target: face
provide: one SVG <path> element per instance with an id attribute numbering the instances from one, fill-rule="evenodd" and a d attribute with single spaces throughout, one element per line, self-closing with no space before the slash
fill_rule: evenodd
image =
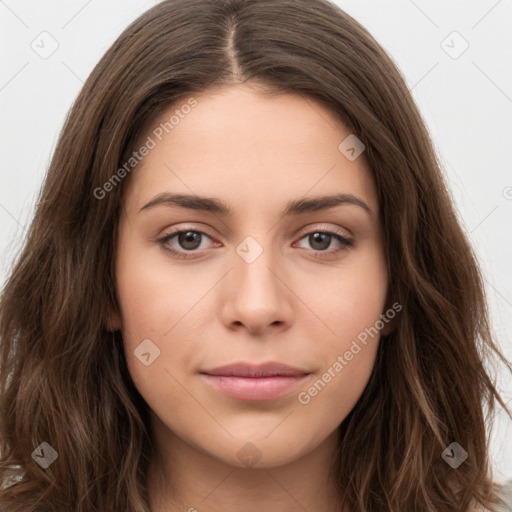
<path id="1" fill-rule="evenodd" d="M 371 375 L 380 338 L 374 326 L 382 327 L 388 281 L 377 194 L 370 171 L 350 140 L 339 146 L 351 134 L 323 105 L 299 95 L 264 96 L 255 86 L 244 84 L 197 95 L 163 112 L 141 140 L 149 149 L 125 184 L 116 260 L 116 279 L 121 315 L 112 319 L 111 329 L 122 329 L 128 366 L 133 382 L 150 407 L 153 426 L 161 442 L 174 440 L 237 467 L 258 459 L 258 468 L 286 464 L 314 450 L 334 432 L 358 401 Z"/>

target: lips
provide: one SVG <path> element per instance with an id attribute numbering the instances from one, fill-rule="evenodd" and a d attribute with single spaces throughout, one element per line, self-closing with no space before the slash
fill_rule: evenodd
<path id="1" fill-rule="evenodd" d="M 310 375 L 308 371 L 280 363 L 270 362 L 259 365 L 255 365 L 248 363 L 237 363 L 200 371 L 201 375 L 206 382 L 216 390 L 228 396 L 242 400 L 260 401 L 277 399 L 289 393 Z"/>
<path id="2" fill-rule="evenodd" d="M 218 376 L 258 377 L 285 376 L 301 375 L 308 374 L 309 372 L 283 364 L 275 362 L 270 362 L 259 365 L 255 365 L 248 363 L 239 363 L 231 364 L 207 370 L 203 370 L 201 373 Z"/>

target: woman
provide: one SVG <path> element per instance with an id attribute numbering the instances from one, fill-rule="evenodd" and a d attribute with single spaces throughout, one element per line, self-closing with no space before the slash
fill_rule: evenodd
<path id="1" fill-rule="evenodd" d="M 70 112 L 51 163 L 25 247 L 3 291 L 1 306 L 1 508 L 10 511 L 52 510 L 162 512 L 184 510 L 361 511 L 504 510 L 506 489 L 492 483 L 483 407 L 505 406 L 485 368 L 492 353 L 512 370 L 491 336 L 482 280 L 474 254 L 456 218 L 429 136 L 401 75 L 384 51 L 356 21 L 325 0 L 167 0 L 150 9 L 123 32 L 93 71 Z"/>

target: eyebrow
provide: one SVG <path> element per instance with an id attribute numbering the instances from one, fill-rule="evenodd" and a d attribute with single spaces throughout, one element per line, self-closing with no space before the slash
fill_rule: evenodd
<path id="1" fill-rule="evenodd" d="M 233 211 L 229 206 L 218 199 L 214 198 L 202 197 L 194 195 L 162 193 L 156 196 L 138 211 L 141 212 L 161 205 L 170 206 L 176 206 L 187 209 L 203 211 L 224 216 L 233 216 Z M 351 194 L 338 194 L 316 197 L 309 199 L 301 199 L 288 202 L 282 216 L 292 216 L 310 212 L 323 211 L 337 206 L 346 204 L 358 206 L 372 216 L 373 212 L 363 200 Z"/>

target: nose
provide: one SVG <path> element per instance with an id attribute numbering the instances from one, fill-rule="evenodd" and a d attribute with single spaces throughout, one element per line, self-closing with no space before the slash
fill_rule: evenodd
<path id="1" fill-rule="evenodd" d="M 294 295 L 287 280 L 287 274 L 282 265 L 270 250 L 264 250 L 254 261 L 249 262 L 235 253 L 233 260 L 234 267 L 227 278 L 222 299 L 222 321 L 230 329 L 246 329 L 252 334 L 264 335 L 273 330 L 286 330 L 291 324 L 293 312 L 291 301 Z"/>

